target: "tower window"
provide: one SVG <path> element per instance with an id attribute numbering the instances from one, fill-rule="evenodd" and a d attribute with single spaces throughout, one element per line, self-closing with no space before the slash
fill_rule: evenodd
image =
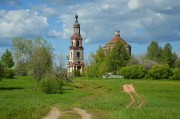
<path id="1" fill-rule="evenodd" d="M 77 52 L 77 58 L 80 58 L 80 54 L 81 53 Z"/>
<path id="2" fill-rule="evenodd" d="M 76 47 L 79 47 L 79 41 L 76 42 Z"/>
<path id="3" fill-rule="evenodd" d="M 72 57 L 72 51 L 71 53 L 71 59 Z"/>

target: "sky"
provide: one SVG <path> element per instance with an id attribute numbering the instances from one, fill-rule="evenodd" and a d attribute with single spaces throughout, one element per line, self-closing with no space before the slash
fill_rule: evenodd
<path id="1" fill-rule="evenodd" d="M 103 46 L 110 40 L 114 37 L 114 33 L 116 30 L 120 30 L 120 34 L 122 38 L 126 40 L 127 43 L 131 45 L 133 55 L 141 55 L 145 54 L 147 50 L 147 46 L 153 41 L 157 41 L 162 48 L 167 42 L 171 44 L 174 52 L 180 56 L 180 0 L 173 1 L 171 0 L 0 0 L 0 56 L 4 52 L 6 48 L 11 48 L 12 44 L 12 39 L 15 37 L 22 37 L 26 39 L 33 39 L 39 36 L 43 36 L 53 47 L 55 50 L 55 54 L 68 55 L 70 43 L 70 39 L 73 33 L 73 25 L 75 21 L 74 15 L 79 15 L 78 20 L 81 26 L 81 35 L 83 39 L 84 51 L 86 59 L 90 53 L 96 51 L 99 46 Z"/>

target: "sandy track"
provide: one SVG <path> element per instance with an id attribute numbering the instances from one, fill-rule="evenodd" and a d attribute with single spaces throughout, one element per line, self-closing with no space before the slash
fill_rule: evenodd
<path id="1" fill-rule="evenodd" d="M 61 113 L 56 107 L 53 107 L 50 111 L 48 115 L 47 116 L 42 118 L 43 119 L 57 119 L 62 115 L 62 111 Z"/>
<path id="2" fill-rule="evenodd" d="M 45 117 L 41 118 L 44 119 L 59 119 L 60 117 L 61 116 L 65 113 L 71 112 L 75 112 L 74 111 L 78 113 L 81 117 L 83 119 L 91 119 L 91 115 L 85 112 L 87 111 L 83 110 L 82 110 L 78 108 L 74 108 L 74 110 L 70 111 L 65 111 L 61 112 L 55 107 L 53 107 L 49 112 L 49 114 Z"/>
<path id="3" fill-rule="evenodd" d="M 145 104 L 145 100 L 136 92 L 132 84 L 127 84 L 123 85 L 123 91 L 127 93 L 127 95 L 128 93 L 131 99 L 131 102 L 125 107 L 127 108 L 131 107 L 134 103 L 135 105 L 136 100 L 135 102 L 135 98 L 133 94 L 135 94 L 140 101 L 140 105 L 139 103 L 138 108 L 140 108 Z"/>
<path id="4" fill-rule="evenodd" d="M 83 110 L 82 110 L 78 108 L 74 108 L 75 111 L 81 115 L 82 119 L 91 119 L 91 115 L 85 112 L 87 111 Z"/>

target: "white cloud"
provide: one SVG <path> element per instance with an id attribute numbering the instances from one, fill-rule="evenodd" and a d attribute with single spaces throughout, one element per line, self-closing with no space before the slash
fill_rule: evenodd
<path id="1" fill-rule="evenodd" d="M 83 33 L 82 36 L 85 40 L 86 43 L 104 43 L 111 39 L 114 35 L 114 31 L 118 29 L 121 31 L 121 36 L 129 42 L 132 43 L 146 43 L 153 40 L 164 41 L 168 41 L 170 40 L 175 41 L 180 40 L 178 33 L 180 30 L 180 23 L 179 25 L 180 17 L 180 10 L 180 1 L 172 2 L 168 0 L 153 0 L 149 1 L 139 0 L 126 0 L 128 1 L 120 0 L 115 0 L 111 1 L 107 0 L 97 0 L 93 2 L 82 4 L 68 6 L 65 12 L 59 16 L 60 21 L 65 24 L 63 28 L 64 30 L 63 32 L 67 39 L 71 37 L 70 31 L 73 31 L 74 15 L 77 13 L 79 16 L 79 22 L 81 25 L 81 29 Z M 176 33 L 172 33 L 173 30 Z M 68 28 L 68 32 L 66 32 L 67 30 Z"/>
<path id="2" fill-rule="evenodd" d="M 63 35 L 61 31 L 52 30 L 48 32 L 48 36 L 50 37 L 59 38 L 63 36 L 61 35 Z"/>
<path id="3" fill-rule="evenodd" d="M 141 4 L 140 0 L 129 0 L 128 4 L 128 8 L 132 10 L 137 9 L 141 6 Z"/>
<path id="4" fill-rule="evenodd" d="M 0 45 L 3 41 L 3 43 L 7 43 L 10 42 L 13 37 L 30 37 L 39 36 L 43 35 L 46 31 L 46 29 L 48 26 L 47 18 L 39 15 L 35 12 L 30 10 L 13 10 L 7 11 L 1 10 L 0 13 L 0 40 Z"/>

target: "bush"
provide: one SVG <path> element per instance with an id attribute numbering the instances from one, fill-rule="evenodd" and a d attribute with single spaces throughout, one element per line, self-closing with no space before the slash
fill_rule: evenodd
<path id="1" fill-rule="evenodd" d="M 40 83 L 40 87 L 41 91 L 47 94 L 59 93 L 63 93 L 63 81 L 59 79 L 56 79 L 52 77 L 50 78 L 51 77 L 43 79 L 42 79 Z"/>
<path id="2" fill-rule="evenodd" d="M 180 68 L 177 68 L 173 69 L 173 75 L 169 78 L 175 80 L 180 80 Z"/>
<path id="3" fill-rule="evenodd" d="M 3 64 L 2 66 L 0 62 L 0 81 L 3 77 L 4 73 L 4 69 Z"/>
<path id="4" fill-rule="evenodd" d="M 171 69 L 169 65 L 165 64 L 166 65 L 153 65 L 151 69 L 149 70 L 148 75 L 149 78 L 158 79 L 168 79 L 172 74 L 172 73 Z"/>
<path id="5" fill-rule="evenodd" d="M 124 78 L 129 79 L 129 78 L 134 79 L 140 79 L 144 78 L 147 73 L 147 72 L 146 68 L 141 65 L 134 65 L 130 66 L 123 67 L 118 71 L 118 75 L 119 74 L 124 76 Z"/>
<path id="6" fill-rule="evenodd" d="M 81 75 L 80 71 L 78 70 L 73 70 L 73 73 L 75 77 L 80 77 Z"/>
<path id="7" fill-rule="evenodd" d="M 4 71 L 4 76 L 2 77 L 7 78 L 14 78 L 14 70 L 9 68 L 5 68 Z"/>

